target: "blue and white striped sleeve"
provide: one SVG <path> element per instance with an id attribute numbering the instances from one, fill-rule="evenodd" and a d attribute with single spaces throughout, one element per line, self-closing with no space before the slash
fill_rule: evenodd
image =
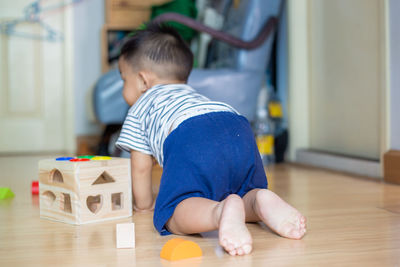
<path id="1" fill-rule="evenodd" d="M 143 153 L 151 155 L 153 154 L 149 145 L 147 136 L 143 130 L 142 130 L 140 122 L 137 117 L 133 116 L 128 113 L 123 125 L 120 135 L 116 143 L 117 147 L 127 151 L 135 150 Z"/>

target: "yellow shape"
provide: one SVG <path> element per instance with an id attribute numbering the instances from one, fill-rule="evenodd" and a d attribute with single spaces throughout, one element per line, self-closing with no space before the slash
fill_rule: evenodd
<path id="1" fill-rule="evenodd" d="M 111 160 L 112 158 L 108 156 L 96 156 L 92 158 L 90 159 L 92 160 Z"/>
<path id="2" fill-rule="evenodd" d="M 281 104 L 279 102 L 271 101 L 268 106 L 269 107 L 269 111 L 270 117 L 275 118 L 282 118 L 283 115 L 282 110 Z"/>
<path id="3" fill-rule="evenodd" d="M 166 242 L 161 251 L 160 256 L 162 258 L 171 261 L 173 261 L 185 259 L 197 257 L 201 257 L 202 255 L 202 251 L 198 244 L 192 241 L 185 240 L 180 238 L 173 238 Z"/>
<path id="4" fill-rule="evenodd" d="M 274 137 L 271 135 L 262 135 L 256 137 L 256 141 L 260 154 L 265 155 L 269 155 L 273 154 L 274 141 Z"/>

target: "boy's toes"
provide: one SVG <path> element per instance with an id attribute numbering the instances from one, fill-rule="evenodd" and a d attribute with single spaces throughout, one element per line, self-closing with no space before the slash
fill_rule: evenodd
<path id="1" fill-rule="evenodd" d="M 252 246 L 248 244 L 246 244 L 242 245 L 242 246 L 235 249 L 236 255 L 243 256 L 241 255 L 246 255 L 250 253 L 252 249 Z"/>
<path id="2" fill-rule="evenodd" d="M 236 249 L 237 254 L 241 256 L 242 255 L 244 255 L 244 252 L 242 248 L 240 247 Z"/>
<path id="3" fill-rule="evenodd" d="M 306 218 L 302 216 L 299 220 L 299 228 L 301 231 L 306 229 Z"/>
<path id="4" fill-rule="evenodd" d="M 235 256 L 236 254 L 236 249 L 234 249 L 228 252 L 231 256 Z"/>
<path id="5" fill-rule="evenodd" d="M 244 254 L 249 254 L 251 252 L 252 248 L 252 246 L 248 244 L 244 244 L 242 248 L 243 248 Z"/>
<path id="6" fill-rule="evenodd" d="M 292 236 L 290 237 L 294 239 L 298 239 L 302 236 L 300 236 L 300 231 L 295 229 L 293 229 L 293 230 L 289 232 L 289 236 Z"/>
<path id="7" fill-rule="evenodd" d="M 304 236 L 305 232 L 305 229 L 292 229 L 289 233 L 288 235 L 292 237 L 290 238 L 296 239 L 300 239 Z"/>
<path id="8" fill-rule="evenodd" d="M 223 247 L 227 253 L 231 255 L 231 256 L 235 256 L 237 253 L 236 249 L 235 248 L 232 244 L 227 245 L 229 246 Z"/>
<path id="9" fill-rule="evenodd" d="M 219 244 L 228 252 L 228 253 L 232 255 L 232 253 L 235 253 L 235 248 L 234 244 L 233 244 L 229 242 L 225 239 Z"/>
<path id="10" fill-rule="evenodd" d="M 225 239 L 221 241 L 220 244 L 226 251 L 226 252 L 232 256 L 239 255 L 245 255 L 249 254 L 252 250 L 252 245 L 250 244 L 244 244 L 240 246 L 235 245 L 235 244 L 230 242 Z"/>

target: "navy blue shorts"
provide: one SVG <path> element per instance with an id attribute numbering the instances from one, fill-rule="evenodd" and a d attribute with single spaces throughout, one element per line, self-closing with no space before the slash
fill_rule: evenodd
<path id="1" fill-rule="evenodd" d="M 255 141 L 254 136 L 249 123 L 245 117 L 229 112 L 214 112 L 193 117 L 186 120 L 170 133 L 164 143 L 164 165 L 159 192 L 156 202 L 153 221 L 156 229 L 163 235 L 171 234 L 165 227 L 167 222 L 173 214 L 176 207 L 183 200 L 193 197 L 201 197 L 217 201 L 221 201 L 231 194 L 237 194 L 242 197 L 248 192 L 256 188 L 267 188 L 267 180 L 260 156 Z"/>

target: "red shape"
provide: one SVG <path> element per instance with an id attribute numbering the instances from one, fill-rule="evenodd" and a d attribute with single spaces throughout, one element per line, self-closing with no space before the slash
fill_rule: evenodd
<path id="1" fill-rule="evenodd" d="M 90 161 L 90 159 L 86 158 L 85 158 L 73 158 L 75 159 L 71 159 L 68 161 L 75 162 Z"/>
<path id="2" fill-rule="evenodd" d="M 33 195 L 38 195 L 39 193 L 39 182 L 37 181 L 32 181 L 31 187 L 31 191 Z"/>

